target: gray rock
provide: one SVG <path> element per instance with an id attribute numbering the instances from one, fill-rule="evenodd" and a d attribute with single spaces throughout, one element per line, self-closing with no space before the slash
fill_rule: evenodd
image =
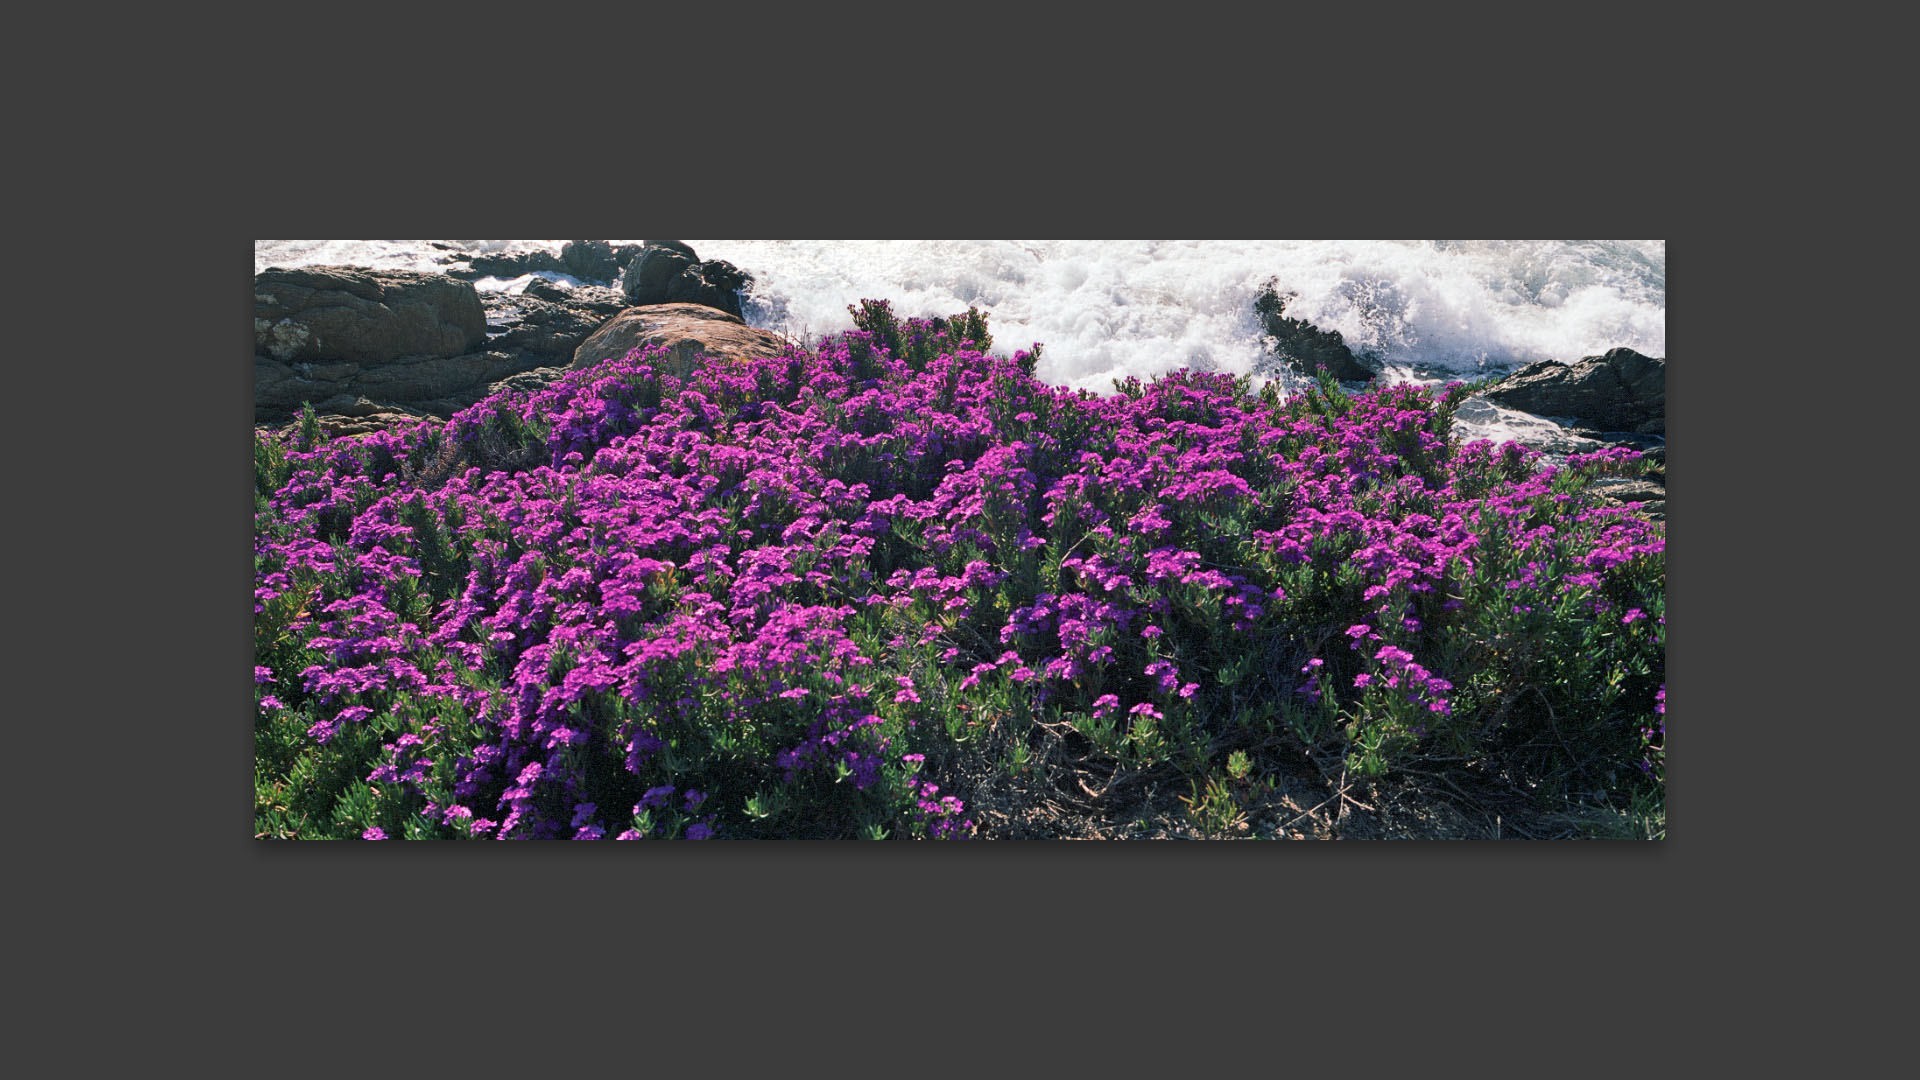
<path id="1" fill-rule="evenodd" d="M 566 375 L 571 369 L 565 365 L 536 368 L 508 376 L 489 385 L 484 396 L 507 390 L 524 391 L 536 391 L 545 388 Z"/>
<path id="2" fill-rule="evenodd" d="M 693 303 L 712 307 L 738 317 L 743 315 L 739 292 L 752 281 L 751 276 L 725 260 L 700 261 L 692 248 L 678 241 L 648 241 L 646 245 L 627 265 L 620 279 L 620 288 L 630 305 L 637 306 L 665 303 Z"/>
<path id="3" fill-rule="evenodd" d="M 505 278 L 512 278 L 539 271 L 571 273 L 566 263 L 547 250 L 507 254 L 483 254 L 470 257 L 469 270 L 456 276 L 470 279 L 489 276 Z"/>
<path id="4" fill-rule="evenodd" d="M 447 417 L 483 398 L 498 380 L 542 366 L 536 356 L 488 351 L 452 357 L 414 357 L 387 364 L 365 366 L 285 364 L 270 357 L 255 356 L 255 423 L 278 422 L 308 403 L 330 414 L 352 415 L 358 399 L 366 399 L 376 410 Z"/>
<path id="5" fill-rule="evenodd" d="M 1600 356 L 1587 357 L 1573 365 L 1546 360 L 1521 369 L 1484 394 L 1490 401 L 1537 415 L 1567 417 L 1607 431 L 1664 436 L 1665 358 L 1651 358 L 1627 348 L 1615 348 Z"/>
<path id="6" fill-rule="evenodd" d="M 688 249 L 684 251 L 666 247 L 655 247 L 649 244 L 628 265 L 620 278 L 619 287 L 631 306 L 668 302 L 668 284 L 697 262 Z"/>
<path id="7" fill-rule="evenodd" d="M 306 267 L 297 269 L 271 268 L 255 276 L 256 352 L 282 363 L 340 361 L 363 365 L 390 363 L 404 356 L 442 357 L 463 354 L 481 345 L 486 335 L 485 312 L 472 286 L 447 275 L 349 267 Z"/>
<path id="8" fill-rule="evenodd" d="M 608 241 L 591 240 L 575 240 L 563 245 L 559 259 L 566 267 L 569 274 L 582 280 L 601 283 L 613 281 L 620 269 L 612 246 Z"/>
<path id="9" fill-rule="evenodd" d="M 586 286 L 570 290 L 536 281 L 521 294 L 489 293 L 482 299 L 495 334 L 486 342 L 486 349 L 511 353 L 527 358 L 533 363 L 565 363 L 587 336 L 629 306 L 619 293 L 609 288 Z"/>
<path id="10" fill-rule="evenodd" d="M 347 389 L 380 402 L 415 403 L 452 395 L 487 383 L 532 365 L 511 354 L 490 351 L 453 357 L 423 358 L 365 369 L 349 382 Z"/>
<path id="11" fill-rule="evenodd" d="M 744 318 L 738 290 L 751 279 L 731 264 L 720 259 L 694 264 L 669 281 L 666 296 L 666 302 L 700 304 L 720 310 L 739 318 Z"/>
<path id="12" fill-rule="evenodd" d="M 522 295 L 563 304 L 570 298 L 571 290 L 565 286 L 551 282 L 543 278 L 536 277 L 528 282 Z M 489 311 L 490 321 L 493 313 Z"/>

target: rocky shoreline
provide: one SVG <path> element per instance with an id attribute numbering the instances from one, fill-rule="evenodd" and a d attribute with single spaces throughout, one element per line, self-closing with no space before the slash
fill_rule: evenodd
<path id="1" fill-rule="evenodd" d="M 1630 447 L 1641 451 L 1657 466 L 1643 478 L 1599 481 L 1603 496 L 1619 505 L 1639 504 L 1643 513 L 1656 520 L 1665 520 L 1665 359 L 1649 357 L 1629 348 L 1616 348 L 1569 364 L 1548 359 L 1518 369 L 1476 395 L 1486 401 L 1553 422 L 1566 442 Z M 1381 371 L 1379 358 L 1353 352 L 1338 331 L 1326 331 L 1286 314 L 1293 295 L 1280 293 L 1270 280 L 1253 305 L 1276 363 L 1308 376 L 1327 374 L 1350 386 L 1369 384 Z"/>
<path id="2" fill-rule="evenodd" d="M 573 241 L 556 257 L 544 251 L 506 256 L 484 255 L 441 273 L 334 266 L 267 269 L 255 275 L 255 425 L 282 427 L 310 402 L 327 434 L 359 434 L 433 417 L 445 418 L 504 388 L 536 388 L 608 355 L 607 345 L 581 352 L 596 335 L 621 343 L 619 354 L 641 344 L 667 344 L 688 363 L 696 350 L 716 355 L 785 347 L 785 337 L 745 326 L 739 296 L 752 278 L 724 260 L 703 260 L 678 240 L 615 247 L 604 241 Z M 518 276 L 543 270 L 566 274 L 588 283 L 571 289 L 536 278 L 520 293 L 477 291 L 471 281 L 490 275 Z"/>
<path id="3" fill-rule="evenodd" d="M 560 253 L 451 254 L 444 273 L 339 266 L 271 267 L 255 275 L 255 427 L 284 427 L 310 402 L 328 435 L 359 434 L 453 414 L 503 389 L 532 389 L 641 345 L 668 345 L 683 373 L 701 356 L 759 356 L 786 347 L 786 337 L 745 325 L 740 298 L 753 276 L 725 260 L 703 260 L 681 241 L 651 240 L 639 245 L 570 240 Z M 1613 482 L 1611 496 L 1659 519 L 1664 516 L 1665 360 L 1618 348 L 1568 364 L 1549 360 L 1520 369 L 1477 395 L 1490 402 L 1552 421 L 1571 438 L 1645 450 L 1658 466 L 1646 479 Z M 1288 297 L 1269 283 L 1254 305 L 1277 363 L 1307 374 L 1328 373 L 1347 383 L 1369 383 L 1381 370 L 1377 358 L 1355 353 L 1336 333 L 1287 315 Z M 471 283 L 485 277 L 517 277 L 544 272 L 566 275 L 584 284 L 570 289 L 536 277 L 520 292 L 481 292 Z"/>

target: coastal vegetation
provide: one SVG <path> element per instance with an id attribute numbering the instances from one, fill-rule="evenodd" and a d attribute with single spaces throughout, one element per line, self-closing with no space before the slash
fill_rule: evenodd
<path id="1" fill-rule="evenodd" d="M 1522 445 L 1459 441 L 1450 419 L 1470 388 L 1393 385 L 1350 394 L 1329 374 L 1293 397 L 1231 376 L 1183 370 L 1097 396 L 1036 379 L 1038 348 L 998 355 L 981 313 L 912 320 L 871 299 L 852 309 L 856 329 L 807 346 L 677 374 L 664 348 L 647 348 L 399 430 L 326 439 L 312 419 L 255 436 L 255 835 L 274 838 L 936 838 L 1056 835 L 1336 836 L 1341 813 L 1383 792 L 1420 793 L 1472 818 L 1491 806 L 1570 823 L 1583 835 L 1664 835 L 1665 525 L 1599 497 L 1594 482 L 1647 469 L 1638 452 L 1616 447 L 1550 464 Z"/>

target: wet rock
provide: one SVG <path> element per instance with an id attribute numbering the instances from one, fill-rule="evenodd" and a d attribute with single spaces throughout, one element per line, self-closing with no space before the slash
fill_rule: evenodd
<path id="1" fill-rule="evenodd" d="M 567 242 L 561 249 L 560 260 L 570 275 L 585 281 L 604 283 L 613 281 L 620 270 L 612 245 L 608 241 L 594 240 L 576 240 Z"/>
<path id="2" fill-rule="evenodd" d="M 560 273 L 570 273 L 567 264 L 550 252 L 544 251 L 533 251 L 520 253 L 475 255 L 469 261 L 469 272 L 457 276 L 513 278 L 540 271 Z"/>
<path id="3" fill-rule="evenodd" d="M 739 294 L 752 280 L 751 276 L 725 260 L 700 261 L 691 248 L 679 241 L 648 241 L 647 245 L 628 264 L 620 279 L 620 289 L 632 306 L 668 303 L 689 303 L 706 305 L 739 317 L 743 314 Z"/>
<path id="4" fill-rule="evenodd" d="M 649 248 L 658 248 L 676 252 L 684 255 L 690 260 L 698 262 L 698 258 L 693 248 L 683 242 L 675 240 L 646 240 L 643 246 Z"/>
<path id="5" fill-rule="evenodd" d="M 565 303 L 571 298 L 572 290 L 563 285 L 553 283 L 543 278 L 535 278 L 529 281 L 522 294 L 527 296 L 558 303 Z M 490 309 L 490 322 L 493 314 Z"/>
<path id="6" fill-rule="evenodd" d="M 1361 362 L 1347 345 L 1339 331 L 1324 331 L 1303 320 L 1286 316 L 1286 308 L 1296 295 L 1278 293 L 1270 280 L 1253 306 L 1271 343 L 1272 351 L 1281 361 L 1310 376 L 1326 370 L 1342 381 L 1367 381 L 1375 377 L 1375 371 Z"/>
<path id="7" fill-rule="evenodd" d="M 1546 360 L 1521 369 L 1484 394 L 1490 401 L 1537 415 L 1569 418 L 1603 431 L 1664 436 L 1665 358 L 1651 358 L 1628 348 L 1615 348 L 1602 355 L 1587 357 L 1572 365 Z"/>
<path id="8" fill-rule="evenodd" d="M 629 263 L 617 285 L 632 306 L 667 302 L 668 284 L 697 262 L 690 249 L 680 250 L 684 245 L 673 248 L 649 244 Z"/>
<path id="9" fill-rule="evenodd" d="M 487 349 L 515 354 L 528 361 L 527 366 L 567 362 L 588 336 L 628 306 L 622 296 L 610 288 L 586 286 L 570 290 L 536 279 L 520 294 L 490 293 L 483 297 L 493 335 L 486 343 Z"/>

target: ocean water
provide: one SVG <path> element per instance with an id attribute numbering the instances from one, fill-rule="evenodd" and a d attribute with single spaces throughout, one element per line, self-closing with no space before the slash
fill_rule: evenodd
<path id="1" fill-rule="evenodd" d="M 757 279 L 742 304 L 749 323 L 806 338 L 850 329 L 847 307 L 863 298 L 888 299 L 899 315 L 947 315 L 975 306 L 988 313 L 997 352 L 1044 345 L 1038 375 L 1049 382 L 1108 393 L 1117 378 L 1151 376 L 1184 366 L 1294 382 L 1273 369 L 1251 306 L 1266 281 L 1296 296 L 1287 313 L 1341 333 L 1350 346 L 1380 359 L 1389 381 L 1429 382 L 1503 372 L 1544 358 L 1570 362 L 1621 345 L 1665 357 L 1665 241 L 1377 241 L 915 240 L 855 241 L 688 240 L 701 257 L 732 261 Z M 427 270 L 442 269 L 458 254 L 558 250 L 564 241 L 306 241 L 256 241 L 254 270 L 328 263 Z M 1473 435 L 1551 444 L 1559 435 L 1547 422 L 1487 405 L 1460 419 Z M 476 281 L 480 289 L 519 291 L 530 277 Z M 574 286 L 565 274 L 537 275 Z"/>

